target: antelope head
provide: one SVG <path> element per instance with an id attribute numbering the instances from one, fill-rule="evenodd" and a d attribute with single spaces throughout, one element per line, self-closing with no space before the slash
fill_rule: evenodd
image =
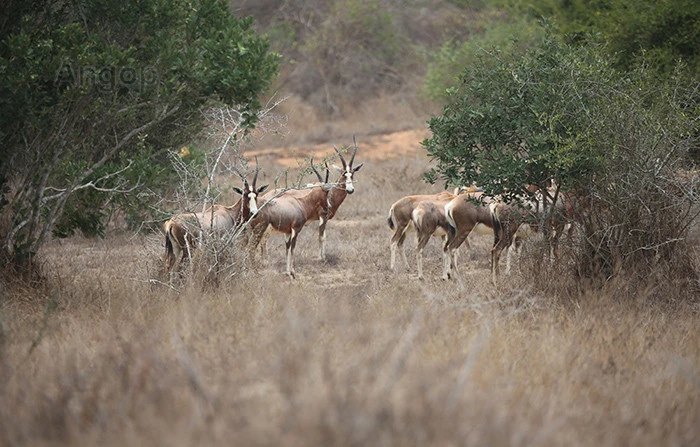
<path id="1" fill-rule="evenodd" d="M 243 180 L 244 185 L 243 189 L 233 187 L 234 191 L 241 195 L 242 199 L 242 208 L 245 212 L 246 207 L 250 214 L 244 212 L 243 219 L 247 220 L 250 216 L 254 216 L 258 214 L 257 197 L 266 190 L 269 185 L 265 185 L 257 188 L 256 184 L 259 170 L 257 155 L 255 158 L 256 162 L 255 174 L 251 184 L 249 184 L 246 178 L 239 173 L 239 174 Z"/>
<path id="2" fill-rule="evenodd" d="M 356 142 L 355 137 L 353 137 L 354 149 L 349 163 L 347 163 L 338 149 L 334 145 L 334 149 L 338 155 L 342 164 L 342 169 L 334 164 L 333 167 L 340 172 L 344 177 L 343 184 L 344 182 L 345 189 L 348 194 L 352 194 L 354 192 L 354 188 L 353 179 L 354 173 L 360 170 L 364 163 L 362 163 L 355 167 L 352 166 L 354 161 L 355 156 L 358 148 Z"/>

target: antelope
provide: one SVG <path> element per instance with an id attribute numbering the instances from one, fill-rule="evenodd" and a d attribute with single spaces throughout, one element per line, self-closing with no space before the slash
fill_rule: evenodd
<path id="1" fill-rule="evenodd" d="M 403 259 L 406 269 L 410 268 L 406 255 L 404 244 L 407 232 L 413 228 L 413 212 L 419 204 L 424 202 L 433 203 L 437 211 L 457 195 L 446 191 L 430 195 L 413 195 L 404 197 L 395 202 L 390 208 L 387 220 L 390 229 L 394 231 L 391 241 L 391 249 L 390 268 L 395 271 L 397 249 L 401 249 Z M 424 214 L 430 211 L 426 209 L 420 212 Z M 439 220 L 439 218 L 430 220 Z"/>
<path id="2" fill-rule="evenodd" d="M 353 168 L 354 159 L 358 148 L 355 140 L 353 137 L 354 148 L 349 163 L 347 163 L 338 149 L 334 145 L 334 149 L 338 156 L 342 164 L 342 168 L 333 164 L 333 168 L 342 173 L 336 182 L 332 184 L 327 199 L 328 206 L 322 209 L 319 213 L 308 216 L 307 222 L 319 220 L 318 234 L 319 250 L 319 259 L 323 262 L 326 258 L 325 246 L 326 236 L 326 228 L 328 221 L 335 216 L 340 206 L 344 201 L 348 195 L 354 193 L 354 174 L 361 169 L 364 163 L 361 163 Z M 266 250 L 266 243 L 267 235 L 265 235 L 261 241 L 261 253 L 264 257 Z M 274 190 L 263 196 L 263 199 L 268 199 L 275 196 Z M 320 183 L 324 183 L 319 174 L 315 171 Z M 305 193 L 305 191 L 300 191 L 297 193 L 293 193 L 294 190 L 289 190 L 291 194 Z M 328 183 L 328 174 L 325 183 Z"/>
<path id="3" fill-rule="evenodd" d="M 491 203 L 490 208 L 493 223 L 494 243 L 491 253 L 491 263 L 492 281 L 495 285 L 500 272 L 499 263 L 501 253 L 505 248 L 507 252 L 506 263 L 506 274 L 509 274 L 511 253 L 509 247 L 515 246 L 516 253 L 520 251 L 522 242 L 540 231 L 540 223 L 538 217 L 543 213 L 542 204 L 544 198 L 542 192 L 537 190 L 534 203 L 529 202 L 521 206 L 510 205 L 503 203 Z M 558 258 L 558 242 L 568 225 L 568 234 L 571 238 L 573 227 L 570 221 L 578 211 L 573 201 L 574 196 L 567 194 L 554 194 L 557 200 L 551 218 L 552 234 L 550 258 L 552 261 Z M 550 187 L 548 191 L 554 191 L 556 187 Z"/>
<path id="4" fill-rule="evenodd" d="M 191 257 L 191 248 L 196 248 L 197 240 L 201 238 L 205 232 L 221 235 L 227 232 L 238 228 L 258 213 L 257 199 L 259 194 L 265 191 L 269 185 L 265 185 L 257 188 L 256 184 L 259 170 L 256 156 L 256 166 L 255 175 L 251 185 L 242 175 L 243 183 L 243 189 L 236 187 L 232 189 L 242 197 L 233 206 L 214 205 L 202 212 L 194 213 L 180 213 L 164 223 L 165 240 L 164 271 L 169 273 L 173 268 L 179 256 L 181 265 Z"/>
<path id="5" fill-rule="evenodd" d="M 326 167 L 326 182 L 314 185 L 308 191 L 296 190 L 278 190 L 274 196 L 269 198 L 261 207 L 258 215 L 252 220 L 253 240 L 251 249 L 252 253 L 261 241 L 269 226 L 274 231 L 287 235 L 286 246 L 286 274 L 295 280 L 296 274 L 294 267 L 294 251 L 298 235 L 304 226 L 312 217 L 324 215 L 330 207 L 329 198 L 329 192 L 333 186 L 327 183 L 329 171 Z M 320 180 L 320 174 L 312 167 Z"/>
<path id="6" fill-rule="evenodd" d="M 423 250 L 432 236 L 441 237 L 443 242 L 447 233 L 447 227 L 444 210 L 444 207 L 432 201 L 424 201 L 418 203 L 411 213 L 411 220 L 412 226 L 416 229 L 417 239 L 417 259 L 418 279 L 423 280 Z"/>
<path id="7" fill-rule="evenodd" d="M 506 266 L 506 274 L 510 274 L 510 264 L 511 252 L 509 247 L 514 246 L 515 250 L 519 251 L 522 240 L 528 239 L 532 234 L 538 232 L 538 228 L 534 221 L 535 216 L 533 210 L 501 203 L 493 203 L 489 206 L 491 215 L 494 237 L 494 243 L 491 252 L 491 264 L 492 282 L 495 285 L 500 272 L 499 262 L 501 253 L 504 249 L 507 250 Z"/>
<path id="8" fill-rule="evenodd" d="M 452 193 L 445 191 L 430 195 L 412 195 L 401 198 L 391 206 L 387 220 L 390 229 L 394 231 L 391 241 L 391 255 L 390 268 L 395 271 L 396 250 L 401 249 L 405 267 L 409 269 L 409 264 L 406 256 L 404 244 L 407 233 L 414 228 L 418 228 L 415 224 L 416 219 L 420 217 L 427 222 L 427 226 L 418 236 L 419 242 L 423 237 L 423 233 L 433 227 L 432 222 L 437 222 L 437 225 L 424 241 L 423 248 L 427 244 L 430 234 L 444 238 L 444 234 L 440 233 L 440 229 L 445 227 L 441 224 L 444 220 L 444 206 L 461 192 L 474 192 L 478 189 L 474 187 L 465 188 L 458 188 Z M 414 218 L 414 210 L 422 203 L 433 203 L 436 207 L 424 206 Z M 434 211 L 443 216 L 423 217 Z"/>
<path id="9" fill-rule="evenodd" d="M 481 190 L 470 194 L 457 196 L 444 205 L 447 235 L 447 239 L 443 246 L 443 279 L 447 280 L 452 277 L 452 271 L 456 266 L 456 250 L 464 243 L 470 248 L 468 237 L 473 231 L 477 234 L 488 235 L 494 234 L 491 214 L 487 206 L 481 203 L 477 203 L 475 199 L 490 203 L 494 198 L 484 196 Z"/>

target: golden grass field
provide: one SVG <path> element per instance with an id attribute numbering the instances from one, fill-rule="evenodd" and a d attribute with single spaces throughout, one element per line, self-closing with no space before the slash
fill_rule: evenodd
<path id="1" fill-rule="evenodd" d="M 700 314 L 692 299 L 660 305 L 641 292 L 635 299 L 618 299 L 621 283 L 583 295 L 564 285 L 552 296 L 535 291 L 527 275 L 516 274 L 494 287 L 488 279 L 490 238 L 472 237 L 472 252 L 462 250 L 458 280 L 441 282 L 441 253 L 436 239 L 425 250 L 425 282 L 416 279 L 413 235 L 406 241 L 411 270 L 389 271 L 389 229 L 385 220 L 391 204 L 404 195 L 439 191 L 440 185 L 424 185 L 420 176 L 430 163 L 418 149 L 418 136 L 401 134 L 414 147 L 395 158 L 371 147 L 382 139 L 359 138 L 357 187 L 328 226 L 327 263 L 317 260 L 316 222 L 301 233 L 296 256 L 297 281 L 286 278 L 282 237 L 269 240 L 267 261 L 257 267 L 245 265 L 215 288 L 189 277 L 178 291 L 148 280 L 156 277 L 163 250 L 162 236 L 115 233 L 102 240 L 77 237 L 51 243 L 41 255 L 48 286 L 36 290 L 16 286 L 6 289 L 0 316 L 0 446 L 165 446 L 226 445 L 343 446 L 348 445 L 419 446 L 700 446 Z M 289 165 L 281 160 L 298 152 L 288 149 L 271 153 L 259 151 L 267 182 Z"/>

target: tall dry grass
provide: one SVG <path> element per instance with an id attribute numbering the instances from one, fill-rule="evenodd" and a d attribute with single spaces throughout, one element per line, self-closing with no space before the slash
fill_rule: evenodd
<path id="1" fill-rule="evenodd" d="M 461 269 L 457 281 L 440 282 L 441 254 L 435 241 L 425 250 L 426 282 L 416 280 L 414 271 L 389 272 L 389 238 L 386 216 L 391 203 L 405 194 L 435 190 L 418 180 L 428 161 L 420 157 L 368 164 L 358 174 L 357 192 L 350 196 L 328 228 L 328 263 L 318 262 L 315 224 L 303 231 L 297 246 L 297 281 L 285 278 L 282 239 L 270 239 L 267 262 L 222 282 L 218 288 L 205 288 L 193 278 L 175 290 L 149 280 L 157 270 L 163 244 L 159 236 L 112 235 L 105 240 L 74 239 L 53 243 L 43 254 L 47 287 L 38 290 L 6 289 L 0 316 L 0 445 L 130 446 L 251 445 L 697 445 L 700 439 L 700 319 L 690 300 L 653 306 L 645 296 L 623 301 L 607 290 L 582 295 L 563 288 L 560 295 L 545 296 L 530 288 L 530 278 L 517 274 L 496 288 L 488 281 L 488 239 L 473 238 L 473 250 L 460 256 Z M 413 237 L 409 238 L 409 259 L 414 270 Z"/>

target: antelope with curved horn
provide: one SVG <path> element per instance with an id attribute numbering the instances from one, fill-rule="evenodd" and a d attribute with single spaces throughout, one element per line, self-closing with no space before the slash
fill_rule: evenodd
<path id="1" fill-rule="evenodd" d="M 165 244 L 166 252 L 164 256 L 164 269 L 166 273 L 171 271 L 180 256 L 180 266 L 191 257 L 191 249 L 197 246 L 197 241 L 206 233 L 213 233 L 222 235 L 228 231 L 235 230 L 258 213 L 257 199 L 259 194 L 265 191 L 269 185 L 265 185 L 258 188 L 256 186 L 259 170 L 256 156 L 256 168 L 252 184 L 248 183 L 247 179 L 239 173 L 243 181 L 243 189 L 232 187 L 241 197 L 233 206 L 214 205 L 202 212 L 194 213 L 180 213 L 164 223 L 164 230 L 166 237 Z"/>
<path id="2" fill-rule="evenodd" d="M 338 156 L 342 164 L 342 168 L 335 165 L 332 166 L 342 174 L 332 187 L 328 195 L 328 207 L 326 215 L 321 215 L 311 220 L 319 220 L 319 231 L 318 235 L 319 247 L 319 257 L 322 261 L 326 259 L 325 249 L 326 233 L 326 228 L 328 221 L 332 219 L 336 214 L 339 208 L 349 194 L 353 194 L 355 190 L 354 185 L 354 174 L 360 170 L 365 163 L 361 163 L 357 166 L 353 166 L 354 160 L 358 149 L 355 137 L 353 137 L 353 145 L 354 149 L 349 162 L 346 162 L 338 148 L 334 146 L 334 149 Z"/>
<path id="3" fill-rule="evenodd" d="M 286 246 L 286 258 L 287 262 L 286 273 L 293 279 L 297 277 L 294 268 L 294 253 L 297 237 L 306 223 L 314 216 L 320 216 L 327 212 L 330 206 L 328 198 L 331 185 L 327 183 L 329 169 L 326 167 L 326 182 L 312 186 L 311 190 L 280 190 L 263 204 L 257 217 L 252 221 L 253 237 L 253 243 L 251 249 L 252 254 L 270 226 L 274 231 L 287 235 Z M 320 174 L 313 169 L 321 180 Z"/>
<path id="4" fill-rule="evenodd" d="M 365 163 L 361 163 L 353 168 L 354 159 L 358 149 L 355 138 L 353 136 L 353 144 L 354 148 L 349 163 L 346 162 L 338 148 L 334 146 L 334 149 L 338 156 L 342 164 L 342 168 L 335 165 L 332 166 L 342 174 L 332 185 L 327 198 L 328 205 L 321 213 L 309 216 L 307 222 L 319 220 L 318 236 L 319 246 L 319 259 L 323 261 L 326 257 L 325 247 L 327 222 L 335 216 L 338 210 L 348 195 L 354 193 L 354 174 L 360 170 Z M 266 237 L 263 237 L 261 244 L 261 252 L 264 257 L 266 250 Z M 275 194 L 269 192 L 262 199 L 273 197 Z M 320 182 L 324 183 L 319 173 L 315 172 Z M 328 169 L 327 171 L 325 183 L 328 183 Z"/>

